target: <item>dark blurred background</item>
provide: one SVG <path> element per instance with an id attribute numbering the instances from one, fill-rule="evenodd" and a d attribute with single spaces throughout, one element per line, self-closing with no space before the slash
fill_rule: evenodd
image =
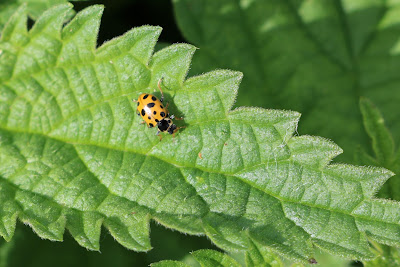
<path id="1" fill-rule="evenodd" d="M 73 2 L 76 11 L 79 11 L 91 5 L 97 4 L 101 4 L 105 6 L 105 8 L 100 29 L 98 44 L 100 45 L 106 41 L 123 34 L 127 31 L 134 27 L 145 25 L 156 25 L 161 26 L 163 30 L 159 39 L 159 42 L 176 43 L 186 42 L 180 32 L 175 21 L 173 11 L 173 6 L 171 1 L 165 0 L 137 1 L 139 0 L 108 0 L 106 1 L 95 1 Z"/>

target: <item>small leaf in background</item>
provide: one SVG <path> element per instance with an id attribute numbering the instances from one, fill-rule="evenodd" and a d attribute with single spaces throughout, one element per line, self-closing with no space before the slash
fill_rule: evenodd
<path id="1" fill-rule="evenodd" d="M 358 164 L 373 165 L 383 167 L 392 171 L 396 174 L 387 181 L 379 191 L 377 197 L 391 199 L 400 201 L 400 178 L 398 174 L 400 173 L 400 154 L 398 149 L 395 149 L 395 145 L 391 134 L 385 125 L 385 121 L 377 107 L 369 100 L 365 98 L 361 98 L 360 103 L 360 107 L 366 132 L 371 139 L 374 156 L 369 155 L 365 150 L 359 149 L 355 155 Z"/>
<path id="2" fill-rule="evenodd" d="M 365 267 L 389 267 L 400 266 L 400 253 L 399 248 L 391 247 L 383 245 L 375 244 L 376 252 L 378 256 L 374 259 L 370 261 L 363 262 L 364 266 Z"/>
<path id="3" fill-rule="evenodd" d="M 122 246 L 135 251 L 150 251 L 150 220 L 187 234 L 204 235 L 225 251 L 244 252 L 255 244 L 297 262 L 314 263 L 314 245 L 344 258 L 369 259 L 374 257 L 368 239 L 388 245 L 400 245 L 399 203 L 373 198 L 376 191 L 394 174 L 383 168 L 328 163 L 342 151 L 335 143 L 319 137 L 294 136 L 300 116 L 298 112 L 244 107 L 231 110 L 242 78 L 240 71 L 220 70 L 185 79 L 196 47 L 186 44 L 171 45 L 153 54 L 153 50 L 161 31 L 160 27 L 146 26 L 135 28 L 97 48 L 96 42 L 103 7 L 94 5 L 82 10 L 65 26 L 64 19 L 72 7 L 68 4 L 55 6 L 43 13 L 29 31 L 26 26 L 27 6 L 21 6 L 5 26 L 0 41 L 0 216 L 0 233 L 7 241 L 13 237 L 17 219 L 27 224 L 42 238 L 61 242 L 66 229 L 80 245 L 91 250 L 99 250 L 102 225 Z M 185 117 L 177 126 L 186 126 L 174 137 L 166 134 L 160 142 L 155 130 L 140 124 L 141 118 L 136 115 L 136 105 L 131 101 L 144 92 L 158 94 L 157 83 L 161 77 L 171 113 Z M 224 264 L 235 264 L 233 260 L 216 251 L 201 251 L 193 255 L 200 261 L 215 260 Z M 260 250 L 264 261 L 270 257 Z"/>
<path id="4" fill-rule="evenodd" d="M 283 264 L 279 257 L 273 253 L 270 249 L 264 246 L 260 246 L 260 245 L 254 242 L 251 242 L 247 251 L 246 252 L 246 266 L 255 266 L 274 267 L 278 267 L 283 266 Z"/>
<path id="5" fill-rule="evenodd" d="M 302 112 L 302 122 L 299 126 L 299 132 L 326 137 L 335 141 L 346 152 L 338 158 L 350 163 L 357 143 L 367 148 L 368 140 L 363 129 L 361 116 L 358 106 L 359 96 L 367 96 L 380 107 L 393 133 L 396 143 L 400 142 L 400 130 L 398 106 L 400 99 L 398 72 L 400 65 L 399 49 L 400 21 L 398 1 L 284 1 L 266 0 L 262 1 L 212 0 L 174 0 L 175 17 L 185 38 L 199 48 L 194 58 L 190 74 L 202 73 L 215 68 L 229 68 L 244 72 L 244 79 L 238 96 L 237 105 L 256 106 L 271 108 L 294 110 Z"/>
<path id="6" fill-rule="evenodd" d="M 369 164 L 377 166 L 381 166 L 391 170 L 397 174 L 390 178 L 379 191 L 377 195 L 379 197 L 397 200 L 400 200 L 400 182 L 398 173 L 400 173 L 399 157 L 395 153 L 395 145 L 391 134 L 385 125 L 382 115 L 376 106 L 369 100 L 365 98 L 360 98 L 360 107 L 363 118 L 365 129 L 371 139 L 374 156 L 370 156 L 365 150 L 359 149 L 355 155 L 356 161 L 360 164 Z M 398 266 L 400 263 L 400 258 L 399 249 L 397 248 L 374 243 L 378 257 L 371 261 L 365 261 L 364 265 L 369 267 L 376 266 Z"/>
<path id="7" fill-rule="evenodd" d="M 215 266 L 226 267 L 230 266 L 235 267 L 240 267 L 241 265 L 236 261 L 232 258 L 226 254 L 212 250 L 199 250 L 192 253 L 192 256 L 199 262 L 201 266 Z"/>

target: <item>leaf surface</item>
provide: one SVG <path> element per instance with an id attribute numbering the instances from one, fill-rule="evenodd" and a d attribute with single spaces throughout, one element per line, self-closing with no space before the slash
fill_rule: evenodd
<path id="1" fill-rule="evenodd" d="M 230 251 L 248 250 L 250 240 L 275 252 L 298 261 L 313 262 L 313 244 L 344 257 L 363 259 L 374 257 L 367 242 L 367 236 L 382 243 L 400 245 L 399 204 L 373 198 L 374 194 L 393 173 L 382 168 L 364 167 L 340 164 L 327 164 L 342 151 L 337 145 L 322 138 L 307 136 L 294 136 L 300 115 L 296 112 L 243 107 L 232 110 L 242 73 L 226 70 L 214 71 L 185 80 L 195 48 L 186 44 L 176 44 L 163 49 L 153 55 L 153 49 L 161 31 L 159 27 L 144 26 L 136 28 L 96 49 L 96 42 L 103 6 L 92 6 L 78 13 L 72 21 L 63 27 L 64 17 L 71 5 L 59 5 L 45 12 L 28 32 L 26 7 L 21 6 L 4 28 L 0 42 L 0 206 L 0 234 L 7 240 L 12 239 L 17 219 L 31 226 L 40 237 L 60 241 L 66 228 L 78 243 L 89 249 L 98 250 L 102 224 L 119 243 L 132 250 L 147 251 L 151 248 L 149 237 L 149 220 L 155 220 L 165 226 L 190 234 L 206 235 L 220 248 Z M 185 118 L 176 123 L 184 127 L 174 136 L 165 136 L 160 142 L 155 130 L 141 125 L 133 100 L 142 92 L 158 94 L 156 87 L 161 76 L 163 88 L 171 113 Z"/>

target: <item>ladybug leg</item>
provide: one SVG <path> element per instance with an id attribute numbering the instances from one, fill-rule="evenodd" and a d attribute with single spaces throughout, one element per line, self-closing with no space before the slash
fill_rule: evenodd
<path id="1" fill-rule="evenodd" d="M 170 115 L 169 118 L 172 119 L 178 120 L 182 120 L 185 118 L 181 117 L 175 117 L 175 115 Z"/>
<path id="2" fill-rule="evenodd" d="M 186 128 L 186 126 L 181 126 L 183 127 L 177 127 L 174 131 L 172 135 L 174 139 L 175 135 L 175 134 L 179 129 Z"/>
<path id="3" fill-rule="evenodd" d="M 163 80 L 163 78 L 162 76 L 158 82 L 158 87 L 160 91 L 162 96 L 161 97 L 160 101 L 163 102 L 164 98 L 163 92 L 161 88 L 161 84 Z"/>
<path id="4" fill-rule="evenodd" d="M 158 135 L 161 142 L 162 138 L 162 134 L 161 136 L 160 131 L 157 131 L 156 135 Z"/>

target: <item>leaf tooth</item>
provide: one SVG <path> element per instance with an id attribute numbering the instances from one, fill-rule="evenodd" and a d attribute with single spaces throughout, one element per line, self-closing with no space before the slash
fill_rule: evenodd
<path id="1" fill-rule="evenodd" d="M 319 168 L 326 166 L 333 158 L 342 153 L 342 149 L 337 145 L 331 141 L 327 139 L 321 137 L 309 136 L 304 135 L 304 136 L 293 137 L 288 144 L 291 150 L 291 156 L 294 161 L 300 164 L 305 165 L 315 166 Z"/>
<path id="2" fill-rule="evenodd" d="M 4 42 L 8 41 L 13 43 L 17 45 L 21 45 L 25 44 L 28 40 L 27 31 L 27 5 L 23 3 L 11 17 L 6 24 L 2 32 L 0 41 L 4 41 Z"/>
<path id="3" fill-rule="evenodd" d="M 364 197 L 369 198 L 373 196 L 376 192 L 390 177 L 394 175 L 394 173 L 386 169 L 377 167 L 371 167 L 357 166 L 345 164 L 332 164 L 323 169 L 324 175 L 328 175 L 334 177 L 340 177 L 343 181 L 360 182 L 362 189 L 362 193 Z M 357 176 L 354 175 L 357 174 Z"/>
<path id="4" fill-rule="evenodd" d="M 97 41 L 97 37 L 100 25 L 100 21 L 104 8 L 102 5 L 95 5 L 87 8 L 78 13 L 70 23 L 64 27 L 62 33 L 63 47 L 59 55 L 59 59 L 58 64 L 61 65 L 84 62 L 93 60 Z"/>
<path id="5" fill-rule="evenodd" d="M 12 202 L 2 203 L 1 202 L 0 215 L 0 234 L 7 242 L 11 241 L 12 238 L 14 234 L 16 226 L 16 221 L 18 217 L 19 213 L 19 209 L 17 204 L 13 201 Z"/>
<path id="6" fill-rule="evenodd" d="M 30 31 L 30 35 L 31 37 L 38 34 L 45 33 L 52 36 L 56 37 L 61 38 L 60 34 L 65 17 L 67 14 L 67 12 L 71 10 L 73 6 L 69 4 L 61 4 L 49 9 L 42 14 L 37 20 Z"/>
<path id="7" fill-rule="evenodd" d="M 96 54 L 96 59 L 114 58 L 123 54 L 128 53 L 132 55 L 142 63 L 145 65 L 148 65 L 154 49 L 154 47 L 160 34 L 161 34 L 162 28 L 158 26 L 140 26 L 132 29 L 123 35 L 115 38 L 105 43 L 97 49 Z"/>
<path id="8" fill-rule="evenodd" d="M 281 134 L 282 144 L 287 142 L 293 135 L 297 129 L 298 124 L 301 114 L 297 112 L 293 111 L 279 110 L 266 109 L 257 107 L 240 107 L 235 109 L 229 113 L 229 118 L 234 121 L 248 121 L 261 126 L 262 127 L 266 125 L 268 126 L 273 125 L 276 130 Z"/>
<path id="9" fill-rule="evenodd" d="M 202 109 L 206 111 L 215 109 L 209 104 L 214 102 L 221 106 L 222 114 L 225 117 L 231 109 L 236 99 L 239 86 L 243 77 L 242 72 L 221 69 L 213 71 L 187 79 L 184 83 L 184 90 L 190 93 L 189 97 L 194 98 L 198 95 L 196 98 L 200 100 L 193 104 L 199 109 L 199 103 L 202 107 Z M 214 113 L 212 114 L 208 114 L 210 117 L 219 115 Z M 196 114 L 196 118 L 202 118 L 201 114 Z M 217 101 L 211 101 L 214 97 Z"/>
<path id="10" fill-rule="evenodd" d="M 65 213 L 67 220 L 67 228 L 70 232 L 76 241 L 82 246 L 88 249 L 93 250 L 100 250 L 99 241 L 101 231 L 101 227 L 104 219 L 99 213 L 87 211 L 85 212 L 77 211 L 79 210 L 68 209 Z"/>
<path id="11" fill-rule="evenodd" d="M 42 221 L 38 221 L 34 219 L 28 215 L 22 213 L 19 217 L 22 222 L 27 225 L 31 227 L 32 229 L 39 237 L 53 241 L 63 241 L 63 235 L 66 223 L 65 217 L 61 216 L 55 221 L 48 224 L 43 224 L 43 222 Z"/>
<path id="12" fill-rule="evenodd" d="M 103 213 L 106 217 L 104 221 L 104 226 L 109 230 L 112 235 L 119 243 L 128 248 L 137 251 L 147 251 L 151 249 L 149 234 L 149 225 L 150 215 L 148 214 L 148 210 L 138 205 L 133 202 L 127 201 L 123 198 L 111 195 L 109 195 L 98 208 L 99 212 Z"/>
<path id="13" fill-rule="evenodd" d="M 150 66 L 153 70 L 151 84 L 153 85 L 152 88 L 156 88 L 156 85 L 159 79 L 163 77 L 164 79 L 163 86 L 165 90 L 163 91 L 173 90 L 175 91 L 182 87 L 183 84 L 190 66 L 191 61 L 194 53 L 196 49 L 194 46 L 187 44 L 174 44 L 155 53 L 151 59 Z"/>
<path id="14" fill-rule="evenodd" d="M 63 235 L 66 224 L 66 217 L 62 213 L 62 208 L 49 199 L 38 194 L 32 193 L 27 191 L 19 190 L 16 194 L 15 198 L 18 202 L 19 206 L 21 206 L 23 211 L 19 215 L 20 220 L 31 227 L 40 237 L 51 240 L 56 241 L 63 241 Z"/>

